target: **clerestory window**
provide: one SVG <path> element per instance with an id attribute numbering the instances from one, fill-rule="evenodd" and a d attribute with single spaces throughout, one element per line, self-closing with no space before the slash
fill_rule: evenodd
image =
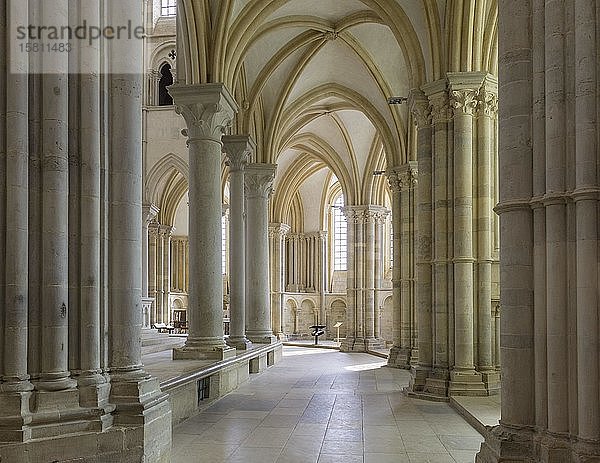
<path id="1" fill-rule="evenodd" d="M 164 16 L 176 16 L 176 8 L 177 0 L 162 0 L 161 7 L 161 15 Z"/>
<path id="2" fill-rule="evenodd" d="M 333 203 L 333 232 L 334 244 L 333 248 L 334 254 L 334 270 L 341 271 L 347 271 L 347 221 L 343 210 L 344 208 L 345 202 L 343 194 L 340 194 Z"/>

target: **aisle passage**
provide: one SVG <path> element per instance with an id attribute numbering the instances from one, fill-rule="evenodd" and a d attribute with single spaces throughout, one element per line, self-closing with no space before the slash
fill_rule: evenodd
<path id="1" fill-rule="evenodd" d="M 367 354 L 349 354 L 328 350 L 293 347 L 284 347 L 284 360 L 259 375 L 254 376 L 237 390 L 218 401 L 200 414 L 175 427 L 173 439 L 173 463 L 217 463 L 222 462 L 277 463 L 462 463 L 473 462 L 483 438 L 445 403 L 437 403 L 408 398 L 400 391 L 409 381 L 408 371 L 387 368 L 381 359 Z"/>

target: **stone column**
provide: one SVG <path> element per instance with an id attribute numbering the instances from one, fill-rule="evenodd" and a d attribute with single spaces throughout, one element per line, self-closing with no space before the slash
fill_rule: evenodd
<path id="1" fill-rule="evenodd" d="M 364 235 L 365 213 L 364 206 L 347 206 L 343 209 L 347 219 L 348 232 L 347 239 L 348 258 L 347 263 L 347 299 L 348 303 L 347 314 L 346 339 L 340 350 L 364 352 L 365 348 L 365 339 L 364 335 L 365 321 L 364 296 L 363 292 L 364 284 Z"/>
<path id="2" fill-rule="evenodd" d="M 375 346 L 375 274 L 376 218 L 375 212 L 370 209 L 366 211 L 365 223 L 364 252 L 365 267 L 364 288 L 365 312 L 364 316 L 365 320 L 365 348 L 369 349 Z"/>
<path id="3" fill-rule="evenodd" d="M 271 325 L 271 312 L 269 283 L 269 244 L 268 233 L 269 217 L 268 202 L 272 192 L 272 188 L 276 169 L 276 165 L 268 164 L 250 164 L 246 167 L 245 178 L 245 193 L 247 209 L 247 241 L 248 245 L 246 265 L 247 273 L 247 336 L 252 342 L 261 343 L 271 343 L 276 341 Z"/>
<path id="4" fill-rule="evenodd" d="M 246 337 L 246 316 L 245 283 L 246 279 L 245 264 L 245 235 L 244 202 L 244 170 L 249 157 L 256 148 L 254 140 L 248 136 L 224 136 L 223 141 L 223 150 L 226 154 L 229 168 L 230 196 L 229 223 L 229 260 L 230 300 L 230 332 L 227 344 L 237 349 L 246 350 L 251 343 Z"/>
<path id="5" fill-rule="evenodd" d="M 477 241 L 477 288 L 476 293 L 478 342 L 477 371 L 481 373 L 488 393 L 498 393 L 500 388 L 500 379 L 498 374 L 495 370 L 492 354 L 492 259 L 493 246 L 492 237 L 493 230 L 492 213 L 492 184 L 494 176 L 492 170 L 492 159 L 494 154 L 493 137 L 495 119 L 498 107 L 497 92 L 497 80 L 491 76 L 487 76 L 479 93 L 477 128 L 478 139 L 477 156 L 477 225 L 476 229 Z"/>
<path id="6" fill-rule="evenodd" d="M 318 284 L 317 291 L 319 292 L 320 310 L 319 323 L 324 324 L 326 317 L 326 299 L 328 275 L 328 264 L 327 255 L 328 257 L 327 248 L 328 242 L 327 238 L 328 234 L 327 231 L 321 231 L 317 233 L 318 252 L 317 250 L 318 258 Z M 328 333 L 328 337 L 332 337 L 332 333 Z"/>
<path id="7" fill-rule="evenodd" d="M 155 205 L 151 204 L 142 206 L 142 292 L 142 324 L 143 328 L 148 329 L 151 327 L 151 309 L 154 298 L 149 296 L 149 289 L 150 267 L 152 263 L 149 250 L 150 244 L 149 224 L 155 219 L 159 211 Z"/>
<path id="8" fill-rule="evenodd" d="M 149 261 L 148 270 L 148 297 L 153 300 L 150 310 L 150 326 L 158 322 L 158 309 L 159 299 L 162 301 L 162 298 L 159 298 L 158 282 L 158 241 L 158 223 L 153 222 L 149 224 L 148 229 L 149 242 L 148 247 L 148 257 Z"/>
<path id="9" fill-rule="evenodd" d="M 475 391 L 485 391 L 481 375 L 475 371 L 474 352 L 474 328 L 473 232 L 473 115 L 477 102 L 478 91 L 484 76 L 480 73 L 452 73 L 448 76 L 450 87 L 451 105 L 454 111 L 454 209 L 453 213 L 454 219 L 454 301 L 455 361 L 450 376 L 449 394 L 469 394 Z"/>
<path id="10" fill-rule="evenodd" d="M 448 122 L 451 118 L 446 78 L 424 85 L 423 89 L 429 100 L 432 118 L 432 140 L 433 144 L 432 157 L 433 172 L 432 179 L 433 231 L 432 270 L 433 324 L 434 347 L 433 368 L 426 381 L 425 392 L 446 397 L 447 393 L 452 352 L 450 332 L 452 324 L 451 314 L 453 310 L 451 260 L 452 250 L 451 215 L 449 209 L 452 205 L 451 194 L 453 177 L 452 150 L 448 144 L 453 142 L 448 133 Z"/>
<path id="11" fill-rule="evenodd" d="M 286 236 L 291 229 L 288 225 L 280 223 L 273 223 L 269 225 L 269 235 L 271 243 L 270 249 L 271 261 L 271 304 L 273 320 L 273 331 L 278 340 L 286 340 L 287 336 L 284 330 L 284 318 L 285 304 L 284 297 L 286 266 Z"/>
<path id="12" fill-rule="evenodd" d="M 355 248 L 354 244 L 356 235 L 355 216 L 354 211 L 346 206 L 343 210 L 347 220 L 347 291 L 346 296 L 347 300 L 346 325 L 346 338 L 341 342 L 340 351 L 352 351 L 355 345 L 356 327 L 356 306 L 357 294 L 355 288 L 355 275 L 354 271 L 355 263 Z"/>
<path id="13" fill-rule="evenodd" d="M 161 265 L 159 269 L 160 275 L 161 292 L 160 296 L 162 299 L 160 306 L 159 321 L 169 325 L 171 316 L 170 303 L 171 281 L 171 238 L 173 230 L 173 227 L 169 225 L 160 225 L 158 230 L 159 234 L 160 250 L 162 254 L 160 259 Z"/>
<path id="14" fill-rule="evenodd" d="M 71 335 L 75 330 L 80 361 L 80 371 L 77 379 L 80 395 L 78 405 L 95 409 L 96 413 L 93 419 L 97 428 L 104 430 L 112 424 L 112 418 L 109 414 L 114 406 L 108 405 L 110 386 L 102 368 L 106 366 L 102 359 L 102 347 L 104 335 L 101 322 L 104 317 L 101 294 L 102 289 L 102 206 L 103 196 L 102 167 L 103 155 L 101 139 L 102 131 L 100 124 L 101 116 L 101 77 L 93 71 L 100 69 L 101 56 L 100 45 L 97 41 L 80 49 L 80 66 L 88 66 L 90 69 L 79 69 L 82 74 L 78 77 L 79 95 L 76 99 L 79 113 L 79 130 L 71 130 L 71 134 L 77 131 L 76 139 L 78 144 L 75 148 L 79 155 L 79 207 L 71 211 L 80 217 L 72 221 L 71 226 L 79 230 L 79 268 L 75 265 L 73 269 L 79 280 L 79 330 L 70 321 Z M 81 3 L 78 9 L 81 16 L 94 23 L 100 20 L 100 9 L 96 3 Z M 71 252 L 75 244 L 71 236 L 69 245 Z"/>
<path id="15" fill-rule="evenodd" d="M 111 62 L 122 69 L 131 69 L 131 73 L 125 74 L 112 73 L 106 76 L 108 95 L 107 102 L 108 158 L 108 247 L 107 251 L 108 269 L 108 366 L 111 380 L 110 401 L 117 406 L 113 421 L 118 426 L 139 428 L 135 435 L 139 446 L 143 447 L 148 459 L 166 459 L 170 450 L 171 434 L 162 430 L 170 426 L 170 408 L 167 395 L 160 392 L 159 381 L 151 377 L 144 371 L 141 360 L 141 283 L 142 229 L 140 221 L 142 214 L 142 100 L 143 76 L 142 67 L 143 45 L 141 40 L 122 40 L 109 43 L 105 52 Z M 141 7 L 130 2 L 109 2 L 106 11 L 108 23 L 117 23 L 117 18 L 131 18 L 134 24 L 141 21 Z"/>
<path id="16" fill-rule="evenodd" d="M 185 346 L 174 350 L 173 359 L 201 359 L 212 358 L 221 359 L 234 355 L 236 351 L 226 345 L 223 334 L 223 301 L 221 247 L 222 232 L 221 227 L 221 139 L 224 129 L 230 124 L 237 107 L 233 98 L 222 84 L 206 84 L 202 85 L 174 85 L 169 89 L 178 111 L 186 120 L 190 162 L 189 217 L 189 302 L 188 306 L 189 334 Z"/>
<path id="17" fill-rule="evenodd" d="M 412 343 L 412 332 L 414 328 L 414 301 L 411 287 L 413 283 L 412 274 L 412 265 L 414 252 L 412 227 L 414 215 L 414 191 L 417 184 L 418 173 L 417 162 L 410 161 L 406 164 L 388 170 L 388 177 L 393 196 L 392 202 L 393 250 L 394 255 L 392 272 L 393 288 L 393 344 L 388 359 L 388 365 L 399 368 L 409 369 L 413 360 Z"/>
<path id="18" fill-rule="evenodd" d="M 4 272 L 3 285 L 0 289 L 0 299 L 2 306 L 0 313 L 1 344 L 0 421 L 0 442 L 22 442 L 29 439 L 31 433 L 27 426 L 30 419 L 29 401 L 33 387 L 28 370 L 28 310 L 29 206 L 29 150 L 28 103 L 29 99 L 28 84 L 28 56 L 16 53 L 11 59 L 10 67 L 23 73 L 0 74 L 0 85 L 6 85 L 0 92 L 6 96 L 6 117 L 0 119 L 0 142 L 7 144 L 0 148 L 5 154 L 0 171 L 0 251 L 4 257 L 2 272 Z M 9 4 L 5 2 L 0 8 L 0 16 L 7 17 L 7 4 L 11 9 L 11 20 L 16 21 L 28 21 L 28 4 L 24 2 L 14 2 Z"/>
<path id="19" fill-rule="evenodd" d="M 60 53 L 43 55 L 43 65 L 65 73 L 46 74 L 41 77 L 44 96 L 42 106 L 42 196 L 42 240 L 41 341 L 44 351 L 41 357 L 41 372 L 36 388 L 45 391 L 59 391 L 73 388 L 76 384 L 70 377 L 68 361 L 68 250 L 69 161 L 68 156 L 68 56 Z M 52 8 L 42 8 L 41 21 L 49 24 L 63 24 L 68 15 L 68 6 L 66 1 L 55 2 Z"/>
<path id="20" fill-rule="evenodd" d="M 411 378 L 410 387 L 412 391 L 422 391 L 433 363 L 432 304 L 432 195 L 431 187 L 432 165 L 430 112 L 427 99 L 421 91 L 410 91 L 409 102 L 413 118 L 418 129 L 417 142 L 417 158 L 419 173 L 419 181 L 417 186 L 416 213 L 417 242 L 415 251 L 416 259 L 416 307 L 418 334 L 418 353 L 419 359 L 418 366 L 411 369 Z"/>

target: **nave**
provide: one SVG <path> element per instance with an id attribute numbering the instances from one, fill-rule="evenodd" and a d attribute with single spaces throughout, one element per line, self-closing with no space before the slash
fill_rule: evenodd
<path id="1" fill-rule="evenodd" d="M 173 463 L 227 462 L 262 463 L 472 463 L 483 438 L 446 403 L 425 401 L 407 397 L 401 390 L 409 384 L 409 371 L 386 367 L 383 359 L 363 353 L 343 353 L 332 350 L 285 346 L 283 360 L 221 399 L 173 430 Z"/>

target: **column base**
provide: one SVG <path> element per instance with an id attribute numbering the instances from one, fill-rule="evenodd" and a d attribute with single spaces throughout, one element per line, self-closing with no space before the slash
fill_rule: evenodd
<path id="1" fill-rule="evenodd" d="M 232 339 L 231 335 L 226 341 L 226 342 L 228 346 L 237 350 L 247 350 L 252 346 L 252 342 L 250 341 L 245 337 L 233 337 Z"/>
<path id="2" fill-rule="evenodd" d="M 410 363 L 411 367 L 415 367 L 415 369 L 418 365 L 419 357 L 418 351 L 418 348 L 412 348 L 411 351 Z"/>
<path id="3" fill-rule="evenodd" d="M 40 379 L 35 382 L 36 389 L 44 391 L 62 391 L 75 389 L 77 382 L 71 377 L 69 372 L 63 372 L 42 374 Z"/>
<path id="4" fill-rule="evenodd" d="M 223 360 L 229 358 L 235 357 L 236 353 L 236 349 L 227 345 L 216 346 L 214 345 L 209 345 L 203 346 L 199 345 L 189 346 L 186 345 L 182 347 L 173 349 L 173 360 Z"/>
<path id="5" fill-rule="evenodd" d="M 500 372 L 495 370 L 484 370 L 480 371 L 482 378 L 489 396 L 496 395 L 500 394 L 501 386 L 500 378 L 501 378 Z"/>
<path id="6" fill-rule="evenodd" d="M 423 392 L 426 382 L 428 376 L 431 370 L 430 368 L 421 366 L 412 367 L 410 371 L 411 373 L 411 377 L 409 382 L 408 391 L 414 393 L 419 392 Z"/>
<path id="7" fill-rule="evenodd" d="M 536 463 L 541 461 L 545 463 L 561 463 L 565 462 L 582 463 L 590 463 L 600 461 L 600 444 L 596 441 L 583 441 L 564 435 L 557 435 L 544 431 L 535 432 L 531 429 L 526 427 L 521 428 L 513 427 L 502 424 L 491 429 L 476 456 L 476 463 Z"/>
<path id="8" fill-rule="evenodd" d="M 411 367 L 411 348 L 406 348 L 394 346 L 390 349 L 387 366 L 395 368 L 405 369 L 409 370 Z"/>
<path id="9" fill-rule="evenodd" d="M 142 370 L 134 371 L 138 377 L 141 372 L 145 375 L 142 379 L 128 380 L 132 375 L 116 372 L 112 377 L 110 400 L 117 406 L 114 415 L 114 424 L 135 430 L 130 439 L 135 439 L 135 446 L 143 450 L 143 459 L 139 461 L 150 462 L 162 462 L 170 460 L 172 426 L 171 413 L 171 407 L 168 400 L 168 394 L 161 392 L 158 379 L 149 376 Z"/>
<path id="10" fill-rule="evenodd" d="M 503 462 L 518 463 L 532 463 L 536 461 L 534 457 L 533 442 L 533 432 L 527 428 L 517 429 L 500 425 L 492 428 L 481 445 L 480 451 L 476 456 L 476 463 L 498 463 Z"/>
<path id="11" fill-rule="evenodd" d="M 370 351 L 368 350 L 382 349 L 385 347 L 383 342 L 380 340 L 373 337 L 374 338 L 366 338 L 364 342 L 365 344 L 365 350 Z"/>
<path id="12" fill-rule="evenodd" d="M 96 420 L 93 412 L 87 408 L 80 407 L 80 392 L 77 388 L 59 391 L 37 391 L 33 396 L 31 403 L 32 414 L 31 429 L 31 439 L 47 439 L 70 434 L 106 429 L 112 424 L 110 417 L 103 427 L 102 420 Z"/>
<path id="13" fill-rule="evenodd" d="M 450 383 L 448 389 L 448 396 L 487 396 L 488 394 L 487 390 L 483 382 L 482 375 L 474 370 L 468 370 L 462 371 L 458 370 L 450 371 Z"/>
<path id="14" fill-rule="evenodd" d="M 252 332 L 247 330 L 246 335 L 249 340 L 253 343 L 262 344 L 273 344 L 278 342 L 277 338 L 273 334 L 272 332 L 268 332 L 256 331 Z"/>
<path id="15" fill-rule="evenodd" d="M 109 403 L 109 399 L 111 387 L 110 384 L 105 377 L 99 374 L 82 376 L 78 377 L 79 391 L 79 405 L 89 409 L 92 417 L 91 421 L 96 425 L 92 427 L 98 431 L 104 431 L 112 426 L 113 422 L 113 417 L 111 413 L 115 410 L 115 406 Z"/>
<path id="16" fill-rule="evenodd" d="M 424 393 L 432 394 L 441 397 L 447 397 L 448 395 L 449 379 L 450 375 L 448 369 L 444 368 L 434 368 L 429 374 L 426 381 L 424 388 Z"/>
<path id="17" fill-rule="evenodd" d="M 276 335 L 278 340 L 284 342 L 288 341 L 288 335 L 282 332 L 283 333 L 279 333 Z"/>
<path id="18" fill-rule="evenodd" d="M 345 352 L 366 352 L 365 339 L 361 338 L 347 338 L 340 344 L 340 351 Z"/>
<path id="19" fill-rule="evenodd" d="M 29 406 L 32 395 L 33 394 L 30 390 L 25 392 L 4 392 L 0 393 L 0 442 L 7 443 L 15 443 L 24 442 L 31 439 L 31 429 L 29 425 L 32 419 L 31 412 Z"/>

